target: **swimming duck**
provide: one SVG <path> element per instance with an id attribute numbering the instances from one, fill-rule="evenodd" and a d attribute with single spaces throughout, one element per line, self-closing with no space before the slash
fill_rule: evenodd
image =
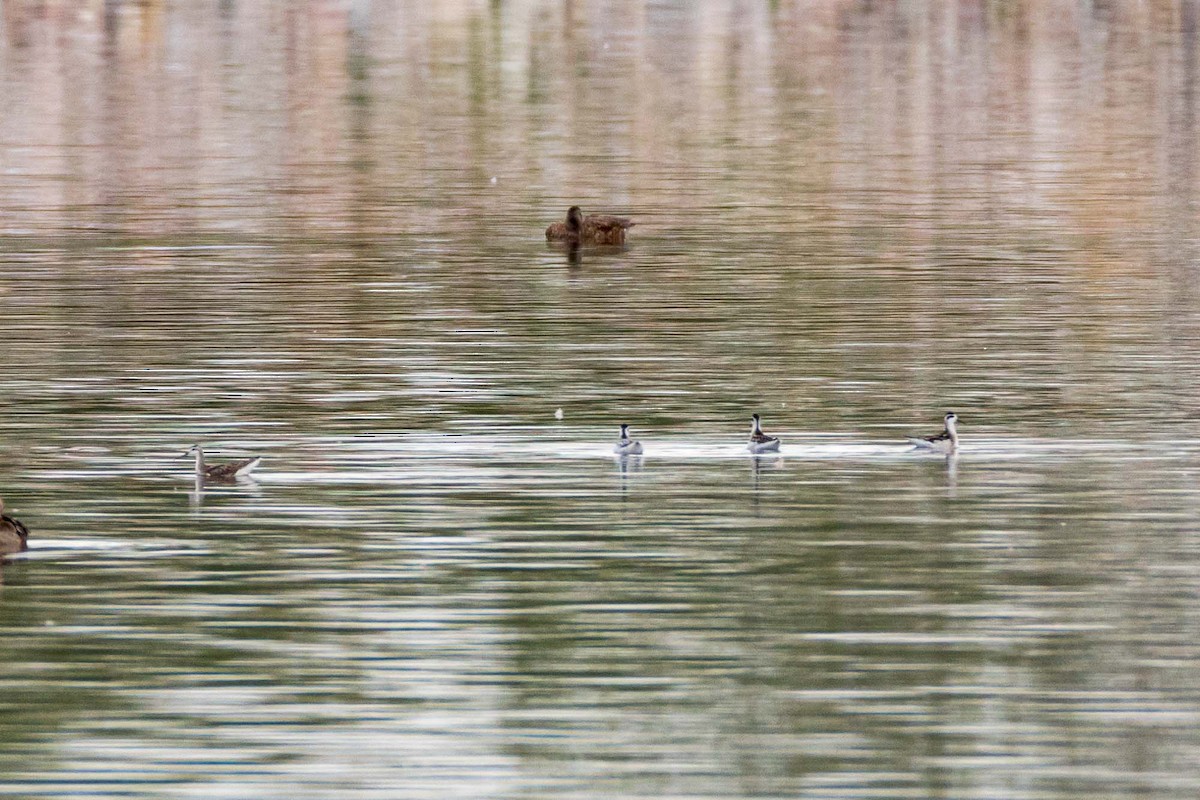
<path id="1" fill-rule="evenodd" d="M 613 453 L 620 456 L 633 455 L 643 455 L 643 447 L 639 441 L 633 440 L 629 437 L 628 432 L 629 425 L 625 424 L 621 424 L 620 429 L 620 438 L 613 448 Z"/>
<path id="2" fill-rule="evenodd" d="M 0 556 L 8 555 L 26 550 L 29 532 L 25 525 L 14 518 L 3 513 L 4 503 L 0 498 Z"/>
<path id="3" fill-rule="evenodd" d="M 956 451 L 958 443 L 958 438 L 956 428 L 958 418 L 954 412 L 947 412 L 944 417 L 944 430 L 935 436 L 919 438 L 910 437 L 908 441 L 914 445 L 915 449 L 929 450 L 942 453 L 950 453 Z"/>
<path id="4" fill-rule="evenodd" d="M 780 441 L 778 437 L 772 437 L 765 435 L 761 429 L 760 416 L 756 413 L 752 415 L 751 432 L 747 448 L 752 453 L 758 453 L 777 452 L 780 448 Z"/>
<path id="5" fill-rule="evenodd" d="M 584 216 L 579 206 L 571 206 L 567 212 L 566 221 L 552 223 L 546 230 L 546 240 L 573 243 L 619 245 L 625 242 L 625 231 L 636 223 L 627 218 L 604 215 Z"/>
<path id="6" fill-rule="evenodd" d="M 195 455 L 195 473 L 197 478 L 201 480 L 224 481 L 231 481 L 239 477 L 246 476 L 261 464 L 261 457 L 254 457 L 221 464 L 209 465 L 205 464 L 203 450 L 199 445 L 195 445 L 183 455 Z"/>

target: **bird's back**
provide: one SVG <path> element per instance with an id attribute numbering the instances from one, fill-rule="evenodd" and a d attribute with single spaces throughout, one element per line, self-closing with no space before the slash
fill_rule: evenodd
<path id="1" fill-rule="evenodd" d="M 205 466 L 205 478 L 218 481 L 225 480 L 232 480 L 240 475 L 248 473 L 258 466 L 261 461 L 261 457 L 254 457 L 218 465 Z"/>
<path id="2" fill-rule="evenodd" d="M 582 238 L 587 241 L 605 244 L 622 244 L 625 239 L 625 231 L 635 224 L 632 219 L 606 215 L 585 216 L 583 223 L 583 231 Z"/>
<path id="3" fill-rule="evenodd" d="M 563 222 L 556 222 L 549 225 L 546 230 L 546 239 L 550 241 L 568 241 L 578 239 L 574 232 Z"/>
<path id="4" fill-rule="evenodd" d="M 956 446 L 956 442 L 947 430 L 941 433 L 930 437 L 909 437 L 908 442 L 918 449 L 931 450 L 942 452 L 952 449 Z"/>

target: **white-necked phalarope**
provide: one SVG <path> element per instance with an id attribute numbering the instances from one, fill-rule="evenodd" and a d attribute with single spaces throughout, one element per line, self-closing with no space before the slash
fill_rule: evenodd
<path id="1" fill-rule="evenodd" d="M 622 456 L 629 455 L 643 455 L 643 448 L 640 442 L 631 439 L 628 434 L 629 425 L 625 424 L 621 424 L 620 429 L 620 438 L 613 448 L 614 454 Z"/>
<path id="2" fill-rule="evenodd" d="M 4 503 L 0 498 L 0 556 L 8 555 L 26 550 L 29 532 L 25 525 L 11 516 L 3 513 Z"/>
<path id="3" fill-rule="evenodd" d="M 195 456 L 195 473 L 197 478 L 202 480 L 223 481 L 230 481 L 249 474 L 261 463 L 262 457 L 253 457 L 222 464 L 209 465 L 205 463 L 203 451 L 200 445 L 194 445 L 184 456 L 191 455 Z"/>
<path id="4" fill-rule="evenodd" d="M 752 415 L 751 432 L 747 448 L 753 453 L 777 452 L 780 448 L 780 438 L 767 436 L 761 429 L 760 416 L 756 413 Z"/>
<path id="5" fill-rule="evenodd" d="M 958 419 L 954 412 L 947 412 L 944 418 L 944 430 L 935 436 L 919 438 L 910 437 L 908 441 L 914 445 L 916 449 L 930 450 L 942 453 L 950 453 L 956 451 L 958 444 L 956 426 Z"/>

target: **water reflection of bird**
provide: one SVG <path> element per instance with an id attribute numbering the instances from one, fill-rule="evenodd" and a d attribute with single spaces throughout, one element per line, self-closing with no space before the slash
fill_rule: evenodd
<path id="1" fill-rule="evenodd" d="M 623 504 L 628 498 L 630 475 L 641 472 L 644 460 L 640 454 L 618 454 L 614 459 L 617 467 L 619 478 L 620 497 Z"/>
<path id="2" fill-rule="evenodd" d="M 568 265 L 572 268 L 577 268 L 582 266 L 581 245 L 577 242 L 569 242 L 567 248 L 567 257 Z"/>
<path id="3" fill-rule="evenodd" d="M 643 465 L 643 458 L 639 455 L 621 455 L 613 459 L 616 463 L 618 471 L 622 479 L 621 486 L 623 493 L 627 488 L 626 479 L 629 474 L 641 472 Z"/>
<path id="4" fill-rule="evenodd" d="M 4 502 L 0 498 L 0 556 L 8 555 L 26 550 L 29 532 L 25 525 L 18 520 L 4 513 Z"/>
<path id="5" fill-rule="evenodd" d="M 620 245 L 625 243 L 626 230 L 635 224 L 632 219 L 605 215 L 596 215 L 584 216 L 579 206 L 572 206 L 567 210 L 566 222 L 554 222 L 546 228 L 546 240 L 571 243 Z"/>
<path id="6" fill-rule="evenodd" d="M 752 453 L 760 453 L 777 452 L 780 448 L 780 438 L 766 435 L 761 428 L 760 416 L 756 413 L 752 415 L 751 432 L 747 448 Z"/>
<path id="7" fill-rule="evenodd" d="M 944 418 L 944 430 L 935 436 L 920 438 L 909 437 L 908 441 L 917 449 L 928 450 L 943 453 L 950 453 L 956 451 L 958 444 L 958 438 L 956 428 L 958 417 L 954 412 L 947 412 Z"/>
<path id="8" fill-rule="evenodd" d="M 782 456 L 776 454 L 774 458 L 757 458 L 751 459 L 751 472 L 753 480 L 753 487 L 756 491 L 760 489 L 760 475 L 765 470 L 776 470 L 781 469 L 784 465 L 784 460 Z M 757 495 L 755 499 L 757 502 Z"/>
<path id="9" fill-rule="evenodd" d="M 198 480 L 221 481 L 232 481 L 238 478 L 248 476 L 261 462 L 261 457 L 253 457 L 226 463 L 209 465 L 205 463 L 203 451 L 200 445 L 195 445 L 183 455 L 194 455 L 195 461 L 195 474 Z"/>
<path id="10" fill-rule="evenodd" d="M 630 438 L 628 434 L 629 424 L 620 424 L 620 437 L 618 441 L 614 446 L 613 451 L 617 456 L 638 455 L 643 455 L 643 448 L 640 442 Z"/>

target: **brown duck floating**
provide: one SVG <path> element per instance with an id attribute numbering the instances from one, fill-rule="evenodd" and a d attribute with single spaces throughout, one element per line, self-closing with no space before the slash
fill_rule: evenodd
<path id="1" fill-rule="evenodd" d="M 624 244 L 626 230 L 635 224 L 632 219 L 605 215 L 596 215 L 584 216 L 579 206 L 571 206 L 567 212 L 566 221 L 553 223 L 546 229 L 546 240 L 582 244 L 602 244 L 615 245 Z"/>
<path id="2" fill-rule="evenodd" d="M 226 463 L 210 465 L 205 463 L 203 451 L 199 445 L 194 445 L 185 455 L 195 455 L 195 473 L 197 478 L 201 480 L 222 481 L 232 481 L 239 477 L 246 476 L 261 463 L 261 457 L 253 457 Z"/>
<path id="3" fill-rule="evenodd" d="M 3 513 L 4 504 L 0 498 L 0 557 L 27 550 L 27 541 L 29 532 L 25 525 L 14 518 Z"/>

